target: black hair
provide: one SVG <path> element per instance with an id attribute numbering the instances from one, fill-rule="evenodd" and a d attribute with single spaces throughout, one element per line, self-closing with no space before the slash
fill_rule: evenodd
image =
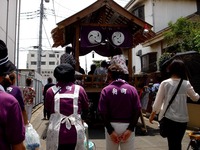
<path id="1" fill-rule="evenodd" d="M 75 81 L 75 71 L 74 69 L 70 64 L 66 63 L 65 64 L 61 64 L 54 69 L 54 76 L 58 82 L 59 81 L 66 83 L 73 82 Z"/>
<path id="2" fill-rule="evenodd" d="M 104 59 L 104 61 L 102 61 L 100 65 L 102 65 L 100 66 L 104 68 L 107 67 L 107 63 Z"/>
<path id="3" fill-rule="evenodd" d="M 108 72 L 111 76 L 112 79 L 115 80 L 119 78 L 122 78 L 123 80 L 124 73 L 123 69 L 118 65 L 117 64 L 113 64 L 108 67 Z"/>
<path id="4" fill-rule="evenodd" d="M 91 71 L 95 71 L 96 67 L 97 67 L 96 64 L 93 64 L 90 66 L 91 70 Z"/>
<path id="5" fill-rule="evenodd" d="M 52 83 L 52 81 L 53 81 L 51 77 L 50 77 L 47 79 L 48 83 Z"/>
<path id="6" fill-rule="evenodd" d="M 4 88 L 4 89 L 8 89 L 6 88 L 12 85 L 14 85 L 16 77 L 16 74 L 13 72 L 11 73 L 7 76 L 5 76 L 3 82 L 2 80 L 2 84 Z"/>
<path id="7" fill-rule="evenodd" d="M 31 78 L 27 78 L 26 81 L 26 85 L 29 86 L 32 84 L 32 79 Z"/>
<path id="8" fill-rule="evenodd" d="M 185 65 L 183 61 L 179 59 L 174 59 L 169 65 L 167 69 L 169 74 L 171 75 L 169 76 L 175 75 L 183 79 L 187 79 L 187 71 Z"/>
<path id="9" fill-rule="evenodd" d="M 74 49 L 72 47 L 68 46 L 65 48 L 65 52 L 68 53 L 70 53 L 74 51 Z"/>

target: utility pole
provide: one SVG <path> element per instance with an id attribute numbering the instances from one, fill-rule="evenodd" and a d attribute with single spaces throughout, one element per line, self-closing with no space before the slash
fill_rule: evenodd
<path id="1" fill-rule="evenodd" d="M 37 59 L 38 57 L 37 64 L 37 71 L 40 75 L 41 73 L 41 62 L 42 48 L 42 26 L 43 22 L 44 10 L 43 0 L 41 0 L 40 9 L 40 16 L 39 31 L 39 40 L 38 51 L 38 55 Z"/>
<path id="2" fill-rule="evenodd" d="M 40 16 L 39 31 L 39 41 L 38 50 L 37 65 L 37 71 L 40 75 L 41 73 L 41 63 L 42 49 L 42 28 L 43 22 L 44 12 L 44 0 L 41 0 L 40 9 Z M 49 0 L 45 0 L 45 2 L 47 2 L 48 4 Z"/>

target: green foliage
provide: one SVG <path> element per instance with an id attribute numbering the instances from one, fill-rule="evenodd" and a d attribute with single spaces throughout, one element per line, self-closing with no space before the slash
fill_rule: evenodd
<path id="1" fill-rule="evenodd" d="M 194 45 L 198 52 L 200 52 L 200 31 L 197 31 L 195 36 L 194 39 Z"/>
<path id="2" fill-rule="evenodd" d="M 93 63 L 98 67 L 100 67 L 101 60 L 93 60 Z"/>
<path id="3" fill-rule="evenodd" d="M 96 64 L 97 67 L 100 67 L 102 61 L 105 61 L 103 60 L 93 60 L 93 63 Z"/>
<path id="4" fill-rule="evenodd" d="M 167 53 L 163 53 L 159 59 L 158 62 L 160 72 L 161 70 L 162 72 L 162 67 L 165 62 L 171 58 L 173 54 L 171 53 L 165 52 Z"/>
<path id="5" fill-rule="evenodd" d="M 200 23 L 199 21 L 195 21 L 189 20 L 185 18 L 180 18 L 174 23 L 170 22 L 169 24 L 170 30 L 164 34 L 164 39 L 166 40 L 169 47 L 173 47 L 174 51 L 177 52 L 191 51 L 192 50 L 200 52 L 200 30 L 199 32 L 200 27 Z"/>

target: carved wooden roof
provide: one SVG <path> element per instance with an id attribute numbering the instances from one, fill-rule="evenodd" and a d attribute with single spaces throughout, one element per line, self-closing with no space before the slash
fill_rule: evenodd
<path id="1" fill-rule="evenodd" d="M 67 45 L 71 43 L 75 43 L 76 27 L 81 27 L 79 26 L 85 25 L 96 26 L 96 25 L 104 27 L 128 27 L 131 31 L 133 38 L 133 47 L 134 47 L 143 42 L 153 37 L 156 34 L 151 30 L 152 26 L 151 25 L 138 18 L 132 14 L 112 0 L 97 0 L 96 2 L 87 7 L 81 11 L 65 19 L 57 24 L 57 27 L 52 30 L 51 34 L 54 41 L 53 47 L 63 46 Z M 149 32 L 144 34 L 144 26 L 148 28 Z"/>

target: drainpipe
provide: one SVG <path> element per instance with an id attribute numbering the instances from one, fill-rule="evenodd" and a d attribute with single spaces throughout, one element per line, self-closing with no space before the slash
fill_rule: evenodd
<path id="1" fill-rule="evenodd" d="M 7 10 L 6 23 L 6 36 L 5 43 L 7 46 L 8 42 L 7 44 L 8 34 L 8 24 L 9 20 L 8 22 L 9 16 L 9 0 L 7 0 Z"/>
<path id="2" fill-rule="evenodd" d="M 17 38 L 16 51 L 17 63 L 16 61 L 17 66 L 16 64 L 17 67 L 16 76 L 16 83 L 18 87 L 19 83 L 19 78 L 18 80 L 19 74 L 19 45 L 20 31 L 20 19 L 21 5 L 21 0 L 18 0 L 18 18 L 16 17 L 18 20 L 17 21 L 17 29 L 16 30 L 17 34 Z M 16 16 L 17 16 L 17 10 L 16 12 Z"/>

